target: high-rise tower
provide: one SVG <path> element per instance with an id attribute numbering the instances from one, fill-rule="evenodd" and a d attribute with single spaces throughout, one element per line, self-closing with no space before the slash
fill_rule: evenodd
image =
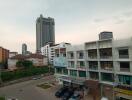
<path id="1" fill-rule="evenodd" d="M 54 19 L 49 17 L 48 18 L 44 18 L 41 14 L 39 18 L 37 18 L 36 23 L 36 51 L 39 52 L 41 51 L 41 46 L 42 48 L 45 44 L 46 45 L 47 42 L 51 42 L 55 43 L 55 24 Z"/>
<path id="2" fill-rule="evenodd" d="M 24 44 L 22 44 L 22 54 L 25 55 L 26 55 L 27 51 L 27 46 L 24 42 Z"/>

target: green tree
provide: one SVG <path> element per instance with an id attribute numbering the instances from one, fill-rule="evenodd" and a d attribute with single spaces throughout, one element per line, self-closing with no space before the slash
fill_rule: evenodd
<path id="1" fill-rule="evenodd" d="M 33 66 L 33 65 L 32 61 L 24 60 L 22 61 L 18 61 L 17 60 L 16 65 L 18 68 L 22 68 L 27 69 Z"/>
<path id="2" fill-rule="evenodd" d="M 17 61 L 16 63 L 16 67 L 21 68 L 23 68 L 23 61 Z"/>
<path id="3" fill-rule="evenodd" d="M 33 65 L 32 61 L 24 60 L 26 61 L 22 61 L 24 62 L 22 63 L 25 69 L 32 67 Z"/>

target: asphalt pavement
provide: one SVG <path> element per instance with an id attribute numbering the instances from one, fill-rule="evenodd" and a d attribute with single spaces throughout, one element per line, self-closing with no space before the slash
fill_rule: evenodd
<path id="1" fill-rule="evenodd" d="M 31 80 L 15 84 L 3 87 L 0 88 L 0 96 L 5 96 L 7 98 L 17 98 L 19 100 L 57 100 L 59 99 L 55 98 L 54 94 L 56 90 L 57 89 L 51 89 L 53 88 L 46 90 L 48 89 L 43 89 L 39 87 L 36 86 L 39 84 L 41 84 L 47 82 L 54 82 L 55 80 L 54 76 L 47 76 L 40 79 L 32 80 Z"/>

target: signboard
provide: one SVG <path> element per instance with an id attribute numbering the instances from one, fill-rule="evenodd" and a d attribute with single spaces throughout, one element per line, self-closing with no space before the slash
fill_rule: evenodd
<path id="1" fill-rule="evenodd" d="M 68 66 L 68 62 L 66 58 L 64 57 L 55 57 L 53 63 L 54 66 L 57 67 L 67 67 Z"/>

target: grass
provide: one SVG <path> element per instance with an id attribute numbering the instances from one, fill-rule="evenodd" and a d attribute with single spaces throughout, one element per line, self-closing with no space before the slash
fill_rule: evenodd
<path id="1" fill-rule="evenodd" d="M 49 85 L 51 84 L 45 83 L 43 84 L 38 85 L 36 86 L 40 87 L 44 89 L 47 89 L 53 86 Z"/>

